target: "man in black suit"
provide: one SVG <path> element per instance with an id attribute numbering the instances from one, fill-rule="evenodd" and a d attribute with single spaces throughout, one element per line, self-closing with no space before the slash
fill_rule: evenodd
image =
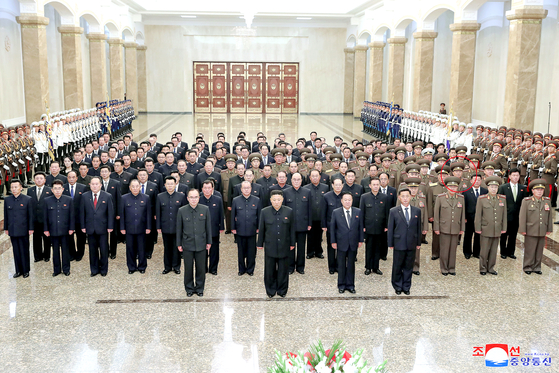
<path id="1" fill-rule="evenodd" d="M 51 188 L 45 185 L 46 177 L 45 173 L 40 171 L 35 173 L 34 178 L 35 186 L 28 188 L 27 195 L 31 197 L 31 202 L 33 210 L 33 245 L 34 261 L 37 262 L 43 260 L 47 263 L 50 259 L 50 247 L 51 245 L 50 238 L 44 235 L 44 202 L 45 198 L 52 196 Z"/>
<path id="2" fill-rule="evenodd" d="M 179 141 L 179 146 L 183 148 L 184 149 L 188 149 L 188 144 L 186 142 L 182 141 L 182 134 L 181 132 L 177 132 L 176 131 L 175 136 Z"/>
<path id="3" fill-rule="evenodd" d="M 175 191 L 184 194 L 186 199 L 186 197 L 187 193 L 190 188 L 186 185 L 181 183 L 180 180 L 180 175 L 178 170 L 175 170 L 171 172 L 170 176 L 174 178 L 176 183 Z"/>
<path id="4" fill-rule="evenodd" d="M 388 186 L 390 175 L 384 171 L 379 174 L 380 186 L 380 192 L 388 196 L 389 209 L 390 209 L 396 206 L 397 198 L 397 190 L 389 185 Z M 387 244 L 383 246 L 381 253 L 380 258 L 386 262 L 388 251 L 388 246 Z"/>
<path id="5" fill-rule="evenodd" d="M 119 159 L 114 162 L 114 171 L 110 174 L 110 178 L 119 181 L 121 189 L 121 196 L 129 192 L 129 187 L 130 183 L 133 178 L 133 175 L 123 170 L 124 160 Z"/>
<path id="6" fill-rule="evenodd" d="M 109 256 L 112 260 L 116 258 L 118 241 L 124 241 L 124 236 L 119 231 L 119 206 L 121 202 L 122 191 L 123 189 L 119 181 L 110 177 L 111 173 L 110 168 L 106 165 L 103 166 L 101 166 L 100 171 L 102 186 L 101 190 L 110 194 L 112 198 L 115 220 L 114 225 L 116 228 L 109 235 L 110 242 L 109 249 Z M 127 189 L 124 193 L 128 193 Z"/>
<path id="7" fill-rule="evenodd" d="M 155 204 L 156 198 L 159 193 L 158 186 L 154 183 L 148 180 L 148 173 L 146 169 L 140 169 L 138 173 L 138 179 L 140 182 L 140 192 L 148 195 L 150 199 L 152 216 L 151 215 L 152 221 L 151 226 L 156 226 L 155 217 Z M 150 234 L 146 235 L 146 258 L 151 259 L 154 249 L 154 245 L 157 241 L 157 230 L 153 229 Z"/>
<path id="8" fill-rule="evenodd" d="M 186 149 L 182 147 L 178 137 L 175 136 L 171 138 L 171 142 L 173 146 L 174 147 L 170 150 L 175 154 L 177 154 L 177 158 L 180 159 L 184 159 L 185 157 Z"/>
<path id="9" fill-rule="evenodd" d="M 242 276 L 245 272 L 252 276 L 254 272 L 256 251 L 256 236 L 261 209 L 260 198 L 251 195 L 251 183 L 243 180 L 241 188 L 242 195 L 234 198 L 231 204 L 231 232 L 236 235 L 238 250 L 238 262 L 239 270 L 238 275 Z M 238 167 L 245 167 L 239 164 Z"/>
<path id="10" fill-rule="evenodd" d="M 75 226 L 75 213 L 72 198 L 63 194 L 64 188 L 64 183 L 60 180 L 54 180 L 52 190 L 54 195 L 45 199 L 44 204 L 44 232 L 45 236 L 50 237 L 53 249 L 53 278 L 63 272 L 68 277 L 70 274 L 70 257 L 68 241 L 74 232 Z M 61 251 L 62 253 L 62 263 L 61 260 Z"/>
<path id="11" fill-rule="evenodd" d="M 100 273 L 102 276 L 106 276 L 108 269 L 108 233 L 112 232 L 114 228 L 115 216 L 113 203 L 111 195 L 101 190 L 101 179 L 95 176 L 90 183 L 91 192 L 86 192 L 82 197 L 80 209 L 80 224 L 83 232 L 88 234 L 91 277 L 93 277 Z"/>
<path id="12" fill-rule="evenodd" d="M 177 170 L 177 166 L 175 163 L 175 158 L 173 154 L 174 153 L 168 152 L 165 156 L 165 163 L 161 166 L 159 168 L 160 171 L 164 177 L 169 176 L 171 171 L 176 170 Z"/>
<path id="13" fill-rule="evenodd" d="M 63 181 L 63 183 L 67 183 L 67 179 L 66 176 L 62 175 L 60 172 L 60 163 L 57 161 L 53 161 L 50 165 L 50 174 L 46 176 L 46 180 L 45 185 L 49 187 L 49 189 L 52 185 L 52 182 L 56 179 Z"/>
<path id="14" fill-rule="evenodd" d="M 401 203 L 401 205 L 390 210 L 387 233 L 388 245 L 393 251 L 392 284 L 397 295 L 401 295 L 402 290 L 406 296 L 410 294 L 413 267 L 415 259 L 415 252 L 420 249 L 422 237 L 421 209 L 410 205 L 411 197 L 411 192 L 406 188 L 401 188 L 398 193 L 398 197 Z"/>
<path id="15" fill-rule="evenodd" d="M 212 179 L 203 181 L 201 188 L 202 194 L 200 197 L 200 204 L 207 206 L 210 212 L 212 229 L 212 245 L 208 253 L 208 261 L 206 265 L 206 270 L 213 275 L 217 275 L 217 272 L 219 260 L 219 252 L 220 248 L 219 245 L 220 233 L 224 231 L 224 207 L 222 198 L 214 194 L 215 188 Z"/>
<path id="16" fill-rule="evenodd" d="M 155 170 L 155 165 L 153 159 L 149 158 L 145 160 L 144 165 L 145 163 L 145 168 L 148 174 L 148 180 L 156 184 L 158 188 L 158 190 L 163 190 L 164 188 L 164 179 L 162 175 L 162 174 Z M 137 174 L 136 177 L 138 177 Z M 139 174 L 139 169 L 138 172 Z"/>
<path id="17" fill-rule="evenodd" d="M 214 171 L 214 163 L 209 160 L 204 163 L 204 169 L 200 171 L 196 178 L 196 184 L 199 190 L 201 191 L 204 181 L 210 177 L 214 179 L 215 190 L 216 190 L 222 193 L 222 186 L 221 177 L 220 173 Z"/>
<path id="18" fill-rule="evenodd" d="M 80 210 L 81 200 L 84 193 L 88 191 L 88 189 L 85 185 L 77 183 L 77 173 L 74 171 L 70 171 L 67 176 L 68 183 L 64 185 L 64 190 L 63 194 L 71 197 L 73 201 L 74 213 L 74 234 L 68 238 L 68 243 L 71 260 L 73 259 L 79 261 L 83 258 L 85 250 L 86 236 L 81 230 L 79 214 Z M 76 236 L 76 240 L 74 240 L 74 235 Z"/>
<path id="19" fill-rule="evenodd" d="M 30 196 L 21 195 L 22 187 L 22 182 L 18 179 L 14 178 L 11 183 L 10 188 L 12 195 L 6 196 L 4 200 L 4 231 L 6 235 L 10 237 L 14 255 L 15 271 L 13 278 L 22 276 L 26 279 L 29 275 L 30 268 L 29 249 L 29 238 L 34 232 L 34 207 Z"/>
<path id="20" fill-rule="evenodd" d="M 188 161 L 186 165 L 187 167 L 186 172 L 196 176 L 203 168 L 202 164 L 197 161 L 198 157 L 197 152 L 196 150 L 191 150 L 189 151 L 188 152 Z"/>
<path id="21" fill-rule="evenodd" d="M 307 234 L 310 230 L 312 225 L 311 191 L 302 187 L 302 176 L 299 172 L 293 174 L 292 179 L 292 187 L 283 191 L 283 204 L 292 209 L 293 213 L 296 218 L 293 225 L 296 233 L 296 249 L 290 251 L 289 255 L 290 259 L 289 264 L 289 273 L 293 274 L 295 270 L 300 274 L 304 274 L 305 262 L 305 247 L 307 238 Z"/>
<path id="22" fill-rule="evenodd" d="M 502 234 L 500 239 L 501 257 L 503 259 L 509 258 L 516 259 L 515 252 L 516 237 L 518 232 L 520 207 L 524 198 L 529 196 L 525 185 L 519 184 L 520 172 L 517 168 L 512 168 L 509 173 L 509 178 L 510 182 L 502 185 L 499 187 L 498 194 L 505 195 L 506 197 L 507 213 L 507 229 L 506 233 Z"/>
<path id="23" fill-rule="evenodd" d="M 184 282 L 185 289 L 188 297 L 191 297 L 195 291 L 202 298 L 205 284 L 206 263 L 207 251 L 211 249 L 212 235 L 211 219 L 208 207 L 199 204 L 199 192 L 196 188 L 188 191 L 188 204 L 179 209 L 176 224 L 176 241 L 178 245 L 178 250 L 183 253 L 185 269 Z"/>
<path id="24" fill-rule="evenodd" d="M 347 290 L 351 293 L 355 293 L 355 261 L 358 249 L 364 243 L 363 218 L 361 212 L 358 208 L 352 207 L 353 201 L 353 197 L 351 193 L 344 193 L 342 199 L 342 207 L 338 208 L 333 211 L 328 233 L 330 234 L 332 246 L 337 252 L 338 287 L 339 293 L 343 293 Z"/>
<path id="25" fill-rule="evenodd" d="M 273 157 L 269 154 L 269 147 L 267 144 L 263 144 L 258 147 L 262 156 L 262 161 L 260 165 L 261 170 L 264 166 L 273 164 L 275 161 Z"/>
<path id="26" fill-rule="evenodd" d="M 262 206 L 265 207 L 269 206 L 270 202 L 269 195 L 270 197 L 270 188 L 278 183 L 277 182 L 276 178 L 272 177 L 272 169 L 270 164 L 267 164 L 262 171 L 263 176 L 256 180 L 256 183 L 262 187 L 262 192 L 261 197 Z"/>
<path id="27" fill-rule="evenodd" d="M 342 193 L 343 183 L 341 179 L 337 179 L 333 181 L 332 186 L 333 190 L 324 195 L 324 202 L 322 210 L 322 216 L 321 223 L 322 229 L 326 232 L 327 240 L 327 252 L 329 273 L 332 275 L 337 271 L 337 265 L 336 252 L 332 246 L 331 237 L 329 230 L 333 211 L 338 208 L 342 207 Z"/>
<path id="28" fill-rule="evenodd" d="M 283 198 L 283 191 L 276 190 L 271 192 L 271 205 L 263 209 L 259 220 L 258 239 L 257 247 L 260 249 L 265 248 L 265 258 L 264 279 L 267 296 L 270 298 L 277 294 L 284 298 L 288 290 L 289 275 L 288 272 L 290 252 L 294 250 L 295 244 L 295 230 L 294 213 L 288 206 L 282 206 Z"/>
<path id="29" fill-rule="evenodd" d="M 379 267 L 379 262 L 381 254 L 387 246 L 387 233 L 388 220 L 390 209 L 388 201 L 388 196 L 380 192 L 380 181 L 376 176 L 370 179 L 369 189 L 372 191 L 362 195 L 359 208 L 363 215 L 364 224 L 366 236 L 365 275 L 373 273 L 381 275 L 383 274 Z"/>
<path id="30" fill-rule="evenodd" d="M 232 202 L 232 201 L 235 196 L 235 188 L 237 184 L 241 184 L 244 181 L 245 167 L 242 163 L 237 163 L 235 167 L 237 175 L 232 177 L 229 179 L 228 190 L 228 209 L 231 210 Z"/>
<path id="31" fill-rule="evenodd" d="M 481 187 L 482 178 L 473 174 L 470 179 L 472 186 L 473 187 L 463 193 L 465 202 L 465 213 L 466 223 L 464 235 L 463 252 L 466 259 L 469 259 L 472 255 L 476 258 L 479 258 L 480 250 L 480 242 L 481 238 L 480 234 L 475 233 L 475 223 L 474 225 L 477 201 L 478 197 L 489 192 L 486 188 Z M 472 248 L 472 235 L 473 237 L 473 251 Z"/>
<path id="32" fill-rule="evenodd" d="M 133 274 L 136 270 L 144 274 L 147 267 L 147 262 L 145 254 L 145 247 L 146 235 L 150 235 L 152 218 L 151 205 L 149 197 L 145 194 L 140 194 L 140 182 L 135 178 L 130 184 L 130 192 L 122 196 L 119 206 L 120 228 L 120 232 L 126 236 L 126 255 L 129 274 Z"/>
<path id="33" fill-rule="evenodd" d="M 125 154 L 122 158 L 123 163 L 122 168 L 123 171 L 128 173 L 131 174 L 132 179 L 138 178 L 137 177 L 137 172 L 138 172 L 137 168 L 133 167 L 132 166 L 132 162 L 131 157 L 129 154 Z M 116 167 L 116 163 L 118 163 L 119 162 L 115 162 L 115 167 L 114 171 L 117 171 Z"/>
<path id="34" fill-rule="evenodd" d="M 328 186 L 320 182 L 320 172 L 317 170 L 311 170 L 309 178 L 310 178 L 310 184 L 306 184 L 304 188 L 310 190 L 311 218 L 311 228 L 307 236 L 307 252 L 306 259 L 310 259 L 316 257 L 320 259 L 324 259 L 322 245 L 322 238 L 323 232 L 321 226 L 322 211 L 325 207 L 324 196 L 329 190 Z"/>

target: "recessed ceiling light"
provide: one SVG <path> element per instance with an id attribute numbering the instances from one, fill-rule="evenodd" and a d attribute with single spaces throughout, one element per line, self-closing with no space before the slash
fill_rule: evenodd
<path id="1" fill-rule="evenodd" d="M 197 18 L 197 16 L 193 15 L 181 15 L 182 18 Z"/>
<path id="2" fill-rule="evenodd" d="M 297 17 L 298 20 L 310 20 L 313 18 L 309 17 Z"/>

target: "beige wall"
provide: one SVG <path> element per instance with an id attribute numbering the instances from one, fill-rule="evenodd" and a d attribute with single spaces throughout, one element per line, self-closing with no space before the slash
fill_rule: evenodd
<path id="1" fill-rule="evenodd" d="M 192 61 L 299 62 L 300 66 L 300 112 L 317 113 L 341 113 L 343 103 L 345 28 L 257 28 L 256 37 L 236 37 L 234 31 L 229 27 L 194 27 L 145 25 L 145 44 L 149 46 L 147 60 L 148 111 L 153 112 L 167 111 L 174 112 L 192 112 L 193 90 Z"/>
<path id="2" fill-rule="evenodd" d="M 431 111 L 438 112 L 440 108 L 439 106 L 442 102 L 446 103 L 447 113 L 450 108 L 449 100 L 450 90 L 450 79 L 452 47 L 452 33 L 448 27 L 452 24 L 454 19 L 454 15 L 452 11 L 447 11 L 438 18 L 436 22 L 436 30 L 438 34 L 435 39 L 434 46 L 433 76 L 432 95 Z"/>
<path id="3" fill-rule="evenodd" d="M 44 16 L 49 18 L 49 25 L 46 26 L 47 44 L 48 69 L 49 79 L 49 94 L 50 100 L 49 107 L 51 113 L 64 110 L 63 67 L 62 62 L 61 34 L 58 32 L 58 28 L 61 24 L 60 16 L 52 6 L 46 4 Z M 28 119 L 28 121 L 35 121 L 41 119 L 39 118 Z"/>
<path id="4" fill-rule="evenodd" d="M 551 113 L 550 130 L 552 134 L 559 134 L 559 47 L 558 43 L 559 33 L 559 24 L 557 19 L 549 16 L 544 19 L 542 25 L 542 31 L 537 92 L 536 99 L 536 110 L 534 126 L 534 130 L 542 131 L 543 133 L 547 132 L 547 127 L 549 112 L 549 102 L 552 103 Z"/>
<path id="5" fill-rule="evenodd" d="M 10 125 L 12 119 L 17 124 L 23 122 L 25 116 L 24 101 L 23 72 L 21 42 L 20 25 L 15 22 L 15 19 L 0 18 L 0 33 L 1 37 L 0 58 L 0 121 Z M 7 37 L 9 40 L 9 52 L 5 47 L 5 41 Z"/>

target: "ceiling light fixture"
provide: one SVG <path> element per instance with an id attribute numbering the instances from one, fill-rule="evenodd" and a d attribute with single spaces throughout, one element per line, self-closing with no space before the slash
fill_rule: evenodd
<path id="1" fill-rule="evenodd" d="M 309 17 L 297 17 L 297 20 L 310 20 L 313 18 Z"/>
<path id="2" fill-rule="evenodd" d="M 181 15 L 182 18 L 197 18 L 197 16 L 195 15 Z"/>

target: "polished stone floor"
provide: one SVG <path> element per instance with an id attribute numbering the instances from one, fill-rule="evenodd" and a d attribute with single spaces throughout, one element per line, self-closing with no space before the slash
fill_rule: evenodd
<path id="1" fill-rule="evenodd" d="M 414 276 L 410 296 L 394 294 L 390 281 L 392 255 L 379 267 L 385 274 L 364 276 L 364 250 L 359 250 L 356 280 L 356 294 L 338 294 L 335 277 L 328 274 L 326 260 L 307 260 L 305 275 L 292 274 L 287 298 L 267 299 L 263 282 L 263 252 L 258 252 L 255 276 L 237 276 L 236 249 L 231 235 L 223 235 L 219 276 L 208 275 L 203 298 L 185 296 L 182 275 L 163 274 L 161 239 L 144 275 L 137 273 L 129 275 L 125 264 L 124 245 L 119 245 L 118 257 L 109 263 L 109 276 L 89 278 L 89 261 L 72 262 L 71 276 L 51 278 L 52 262 L 32 263 L 31 277 L 13 279 L 14 266 L 9 240 L 5 235 L 0 236 L 0 355 L 1 372 L 265 372 L 274 361 L 276 348 L 281 352 L 303 350 L 319 338 L 326 344 L 343 338 L 349 351 L 365 348 L 364 357 L 375 365 L 387 359 L 390 372 L 491 372 L 495 369 L 485 367 L 484 358 L 472 356 L 475 347 L 498 342 L 519 349 L 522 358 L 531 353 L 548 354 L 553 359 L 551 367 L 519 366 L 498 369 L 506 372 L 559 371 L 555 360 L 559 345 L 559 324 L 556 318 L 559 301 L 559 238 L 556 232 L 548 241 L 542 275 L 527 275 L 522 272 L 523 240 L 519 237 L 516 260 L 497 258 L 498 276 L 479 276 L 478 262 L 457 254 L 457 277 L 440 276 L 438 261 L 430 261 L 430 245 L 422 245 L 421 276 Z M 285 132 L 288 138 L 305 136 L 313 129 L 331 141 L 335 133 L 348 139 L 361 137 L 359 123 L 346 116 L 303 115 L 296 117 L 268 119 L 245 116 L 237 123 L 230 117 L 180 115 L 142 115 L 135 124 L 135 139 L 141 139 L 156 131 L 163 140 L 179 129 L 190 144 L 196 132 L 216 133 L 222 129 L 233 135 L 244 128 L 252 139 L 261 128 L 272 138 L 272 133 Z"/>

